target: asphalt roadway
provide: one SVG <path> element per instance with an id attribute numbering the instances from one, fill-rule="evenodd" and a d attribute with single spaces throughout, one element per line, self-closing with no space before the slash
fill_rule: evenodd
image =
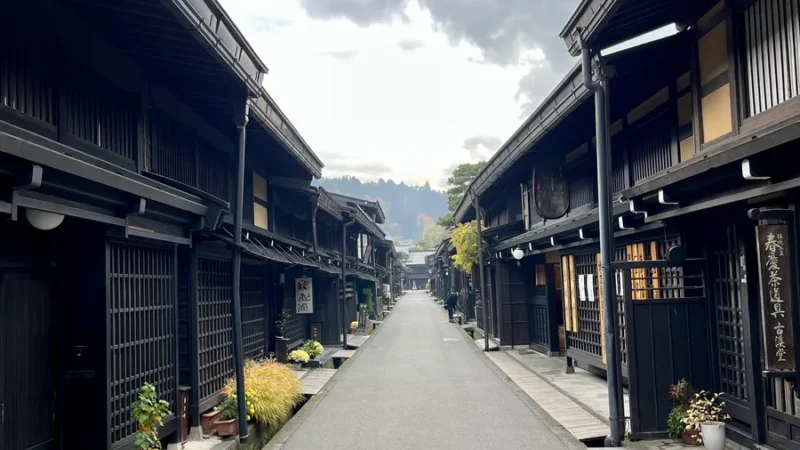
<path id="1" fill-rule="evenodd" d="M 474 345 L 457 325 L 448 323 L 446 311 L 435 303 L 424 291 L 410 291 L 401 297 L 392 313 L 354 358 L 337 373 L 321 394 L 307 404 L 281 433 L 284 437 L 270 447 L 285 449 L 576 449 L 585 447 L 557 424 L 520 390 Z"/>

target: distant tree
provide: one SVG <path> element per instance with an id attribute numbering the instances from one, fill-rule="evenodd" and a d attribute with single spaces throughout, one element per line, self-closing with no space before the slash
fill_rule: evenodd
<path id="1" fill-rule="evenodd" d="M 409 259 L 410 257 L 408 253 L 400 251 L 401 252 L 397 252 L 397 259 L 401 264 L 405 264 Z"/>
<path id="2" fill-rule="evenodd" d="M 465 272 L 470 273 L 473 266 L 479 263 L 477 232 L 476 221 L 474 220 L 465 224 L 461 223 L 457 224 L 451 235 L 451 240 L 456 250 L 456 254 L 452 258 L 456 267 Z M 484 230 L 485 226 L 482 224 L 480 229 Z"/>
<path id="3" fill-rule="evenodd" d="M 448 208 L 451 213 L 455 211 L 468 186 L 471 182 L 486 165 L 486 161 L 480 161 L 476 163 L 466 163 L 458 165 L 454 170 L 452 174 L 447 181 L 449 187 L 447 191 L 448 199 Z"/>
<path id="4" fill-rule="evenodd" d="M 415 243 L 411 248 L 415 250 L 431 250 L 436 248 L 440 244 L 442 240 L 449 236 L 449 234 L 446 228 L 434 223 L 426 226 L 423 232 L 422 238 Z"/>
<path id="5" fill-rule="evenodd" d="M 438 220 L 437 218 L 436 224 L 448 229 L 454 226 L 454 217 L 452 212 L 441 216 Z"/>

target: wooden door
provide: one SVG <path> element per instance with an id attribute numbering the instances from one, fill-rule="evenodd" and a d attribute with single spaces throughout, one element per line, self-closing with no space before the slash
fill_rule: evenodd
<path id="1" fill-rule="evenodd" d="M 0 411 L 0 448 L 7 450 L 56 449 L 55 403 L 56 397 L 54 324 L 49 282 L 47 277 L 27 269 L 0 269 L 0 341 L 0 401 L 3 405 Z"/>

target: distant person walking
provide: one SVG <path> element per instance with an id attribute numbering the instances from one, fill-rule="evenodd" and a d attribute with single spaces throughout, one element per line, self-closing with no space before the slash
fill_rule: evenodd
<path id="1" fill-rule="evenodd" d="M 448 312 L 449 322 L 453 322 L 453 315 L 454 309 L 458 301 L 458 293 L 452 292 L 445 301 L 445 306 Z"/>

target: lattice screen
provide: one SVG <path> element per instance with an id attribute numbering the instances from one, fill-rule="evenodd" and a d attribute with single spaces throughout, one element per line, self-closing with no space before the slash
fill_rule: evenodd
<path id="1" fill-rule="evenodd" d="M 224 260 L 204 258 L 198 258 L 198 293 L 197 291 L 199 342 L 198 352 L 199 364 L 199 378 L 200 400 L 205 399 L 215 394 L 222 389 L 226 380 L 233 376 L 231 301 L 232 294 L 230 260 Z"/>
<path id="2" fill-rule="evenodd" d="M 131 418 L 131 408 L 144 381 L 155 385 L 160 398 L 168 401 L 170 410 L 175 412 L 176 360 L 176 282 L 174 250 L 119 243 L 109 243 L 109 281 L 111 337 L 111 404 L 112 444 L 121 440 L 136 432 L 136 424 Z"/>

